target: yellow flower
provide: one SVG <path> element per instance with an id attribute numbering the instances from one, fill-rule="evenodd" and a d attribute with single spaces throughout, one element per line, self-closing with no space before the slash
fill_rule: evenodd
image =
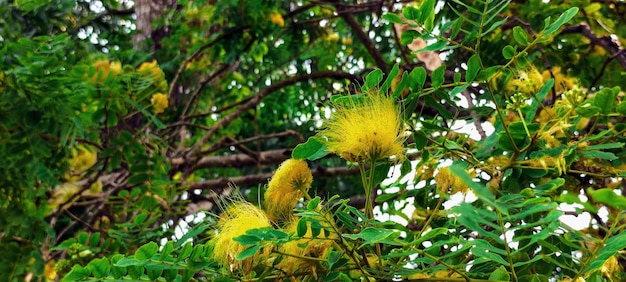
<path id="1" fill-rule="evenodd" d="M 258 254 L 243 260 L 237 260 L 236 257 L 245 248 L 240 244 L 232 239 L 244 234 L 249 230 L 259 228 L 270 227 L 270 221 L 263 211 L 257 207 L 247 202 L 238 202 L 232 204 L 225 210 L 217 224 L 217 228 L 218 232 L 211 242 L 214 246 L 212 257 L 221 265 L 228 268 L 232 271 L 241 270 L 245 273 L 250 273 L 256 262 L 262 254 Z"/>
<path id="2" fill-rule="evenodd" d="M 343 37 L 342 40 L 342 44 L 345 45 L 351 45 L 353 42 L 352 38 L 348 37 Z"/>
<path id="3" fill-rule="evenodd" d="M 145 62 L 141 64 L 137 70 L 138 72 L 142 73 L 146 72 L 147 73 L 151 76 L 156 79 L 162 79 L 164 78 L 164 74 L 162 70 L 160 69 L 156 60 L 151 61 L 153 62 Z"/>
<path id="4" fill-rule="evenodd" d="M 122 70 L 120 62 L 111 62 L 107 59 L 100 59 L 92 63 L 92 66 L 95 68 L 96 72 L 93 76 L 89 78 L 89 82 L 96 84 L 102 84 L 107 78 L 110 74 L 114 79 Z"/>
<path id="5" fill-rule="evenodd" d="M 281 14 L 280 14 L 276 12 L 273 12 L 269 14 L 269 18 L 271 22 L 281 27 L 284 27 L 284 19 Z"/>
<path id="6" fill-rule="evenodd" d="M 507 83 L 505 89 L 510 92 L 515 92 L 522 93 L 526 98 L 530 95 L 535 94 L 543 85 L 544 80 L 542 75 L 538 71 L 536 68 L 532 67 L 528 70 L 521 70 L 517 73 L 516 77 Z"/>
<path id="7" fill-rule="evenodd" d="M 279 269 L 288 274 L 292 274 L 302 272 L 311 272 L 315 277 L 317 268 L 320 267 L 319 263 L 317 259 L 324 258 L 332 244 L 334 239 L 338 238 L 337 234 L 334 232 L 333 227 L 335 223 L 331 215 L 325 212 L 318 206 L 318 210 L 321 214 L 314 217 L 325 230 L 320 232 L 318 236 L 314 237 L 311 230 L 311 222 L 307 220 L 307 232 L 298 240 L 288 242 L 284 244 L 278 249 L 285 254 L 283 258 L 276 266 Z M 297 228 L 298 218 L 292 218 L 292 220 L 285 228 L 286 232 L 293 233 L 297 233 Z"/>
<path id="8" fill-rule="evenodd" d="M 83 144 L 79 144 L 79 145 L 71 149 L 71 157 L 69 161 L 69 169 L 67 174 L 66 179 L 70 181 L 75 181 L 81 178 L 86 171 L 97 163 L 97 153 L 95 147 L 89 146 Z"/>
<path id="9" fill-rule="evenodd" d="M 164 111 L 168 106 L 169 102 L 168 103 L 168 98 L 165 94 L 161 93 L 157 93 L 152 96 L 152 97 L 150 101 L 152 105 L 154 108 L 154 113 L 157 114 L 163 113 Z"/>
<path id="10" fill-rule="evenodd" d="M 552 73 L 554 76 L 554 86 L 557 93 L 561 93 L 567 90 L 573 89 L 574 85 L 574 83 L 572 79 L 562 73 L 561 68 L 560 66 L 555 66 L 553 67 L 552 68 Z M 551 75 L 549 70 L 545 70 L 542 74 L 544 80 L 546 81 L 551 78 Z"/>
<path id="11" fill-rule="evenodd" d="M 50 260 L 45 264 L 43 276 L 45 277 L 46 281 L 54 281 L 57 276 L 57 271 L 56 273 L 55 267 L 56 261 L 54 260 Z"/>
<path id="12" fill-rule="evenodd" d="M 469 188 L 460 178 L 452 174 L 448 167 L 441 167 L 435 177 L 435 181 L 436 185 L 440 192 L 445 193 L 450 192 L 450 194 L 456 194 L 457 192 L 466 193 Z M 472 170 L 468 172 L 471 176 L 476 173 Z"/>
<path id="13" fill-rule="evenodd" d="M 265 193 L 264 206 L 270 217 L 274 220 L 287 218 L 296 204 L 308 191 L 311 186 L 312 180 L 312 173 L 308 167 L 306 161 L 293 159 L 288 159 L 281 164 L 268 184 L 268 188 Z"/>
<path id="14" fill-rule="evenodd" d="M 398 108 L 392 99 L 382 94 L 374 93 L 368 93 L 362 97 L 362 104 L 350 99 L 350 105 L 335 104 L 336 111 L 326 123 L 325 128 L 320 133 L 323 142 L 327 147 L 328 151 L 337 154 L 348 161 L 357 162 L 365 162 L 388 158 L 394 155 L 399 162 L 404 156 L 402 144 L 404 140 L 400 133 L 401 122 Z"/>

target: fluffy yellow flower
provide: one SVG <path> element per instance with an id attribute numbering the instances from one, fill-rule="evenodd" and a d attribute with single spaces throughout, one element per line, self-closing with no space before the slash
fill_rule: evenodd
<path id="1" fill-rule="evenodd" d="M 326 122 L 325 127 L 320 133 L 323 142 L 327 147 L 329 152 L 335 153 L 348 161 L 357 162 L 365 162 L 388 158 L 394 155 L 399 161 L 404 157 L 403 146 L 404 137 L 400 134 L 401 122 L 399 110 L 392 99 L 382 94 L 374 93 L 368 93 L 362 97 L 362 103 L 351 100 L 350 105 L 335 104 L 336 112 L 332 114 L 331 119 Z"/>
<path id="2" fill-rule="evenodd" d="M 552 73 L 554 76 L 554 86 L 557 93 L 561 93 L 567 90 L 573 89 L 575 84 L 571 78 L 563 74 L 560 66 L 553 66 L 552 69 Z M 551 78 L 550 70 L 545 70 L 542 74 L 543 79 L 546 81 Z"/>
<path id="3" fill-rule="evenodd" d="M 66 179 L 70 181 L 75 181 L 81 178 L 86 171 L 97 163 L 97 153 L 95 148 L 91 146 L 81 144 L 71 149 L 71 157 L 69 161 L 69 169 L 67 174 Z"/>
<path id="4" fill-rule="evenodd" d="M 137 70 L 138 72 L 143 73 L 145 72 L 152 76 L 153 78 L 158 79 L 162 79 L 164 78 L 164 74 L 162 70 L 160 69 L 156 60 L 151 61 L 153 62 L 145 62 L 141 64 Z"/>
<path id="5" fill-rule="evenodd" d="M 278 250 L 285 254 L 282 260 L 275 266 L 279 269 L 288 274 L 292 274 L 300 272 L 308 272 L 316 274 L 316 270 L 320 265 L 317 259 L 324 258 L 332 244 L 334 239 L 338 238 L 332 227 L 335 223 L 331 215 L 318 208 L 318 210 L 325 215 L 314 217 L 326 231 L 322 231 L 317 237 L 313 237 L 311 229 L 311 222 L 307 222 L 307 232 L 299 240 L 291 241 L 282 245 Z M 292 233 L 297 232 L 297 228 L 298 218 L 293 218 L 291 222 L 286 226 L 285 231 Z"/>
<path id="6" fill-rule="evenodd" d="M 305 160 L 288 159 L 281 164 L 270 181 L 264 197 L 264 203 L 265 209 L 273 220 L 288 218 L 292 210 L 296 204 L 308 191 L 311 186 L 312 180 L 312 174 Z"/>
<path id="7" fill-rule="evenodd" d="M 256 262 L 262 254 L 257 254 L 241 261 L 236 259 L 237 255 L 245 248 L 239 243 L 234 241 L 233 239 L 244 234 L 249 230 L 258 228 L 271 227 L 270 222 L 268 218 L 262 210 L 251 204 L 246 202 L 237 202 L 228 207 L 222 215 L 217 225 L 218 234 L 213 238 L 211 243 L 214 245 L 212 256 L 219 264 L 230 269 L 231 271 L 240 270 L 246 273 L 250 273 Z"/>
<path id="8" fill-rule="evenodd" d="M 114 79 L 122 71 L 121 62 L 111 62 L 106 59 L 97 60 L 91 64 L 96 69 L 96 73 L 91 77 L 89 79 L 90 82 L 96 84 L 102 84 L 107 78 L 110 74 Z"/>
<path id="9" fill-rule="evenodd" d="M 274 12 L 269 14 L 269 20 L 273 23 L 281 27 L 284 27 L 284 19 L 281 14 L 277 13 L 278 12 Z"/>
<path id="10" fill-rule="evenodd" d="M 153 110 L 155 114 L 159 114 L 164 112 L 164 111 L 168 106 L 169 105 L 168 98 L 165 94 L 161 93 L 157 93 L 152 96 L 152 97 L 150 101 L 153 107 Z"/>

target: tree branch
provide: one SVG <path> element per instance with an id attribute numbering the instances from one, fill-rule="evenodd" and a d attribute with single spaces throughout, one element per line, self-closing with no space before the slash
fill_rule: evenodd
<path id="1" fill-rule="evenodd" d="M 625 70 L 626 68 L 626 53 L 623 52 L 618 40 L 613 40 L 610 36 L 606 36 L 598 37 L 591 29 L 588 24 L 583 23 L 577 25 L 564 27 L 560 34 L 579 33 L 588 38 L 591 42 L 593 44 L 599 45 L 609 52 L 613 56 L 615 56 L 615 61 L 616 59 Z"/>
<path id="2" fill-rule="evenodd" d="M 314 79 L 325 78 L 342 79 L 359 80 L 356 76 L 348 73 L 335 71 L 321 71 L 314 73 L 294 76 L 275 83 L 262 90 L 248 101 L 240 106 L 237 110 L 230 114 L 223 117 L 202 137 L 200 141 L 193 146 L 185 155 L 185 158 L 193 160 L 198 158 L 201 148 L 208 143 L 215 133 L 221 128 L 229 124 L 242 114 L 255 107 L 266 97 L 279 89 L 305 81 Z"/>

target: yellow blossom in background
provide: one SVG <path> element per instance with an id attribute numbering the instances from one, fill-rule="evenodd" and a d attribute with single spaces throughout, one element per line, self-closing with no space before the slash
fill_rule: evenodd
<path id="1" fill-rule="evenodd" d="M 150 101 L 153 108 L 154 114 L 159 114 L 164 112 L 164 111 L 168 106 L 169 105 L 168 98 L 165 94 L 161 93 L 157 93 L 152 96 L 152 97 Z"/>
<path id="2" fill-rule="evenodd" d="M 270 181 L 264 197 L 264 205 L 265 209 L 272 220 L 283 219 L 288 217 L 298 201 L 307 193 L 312 183 L 312 173 L 305 160 L 288 159 L 281 164 Z"/>
<path id="3" fill-rule="evenodd" d="M 381 94 L 371 92 L 362 97 L 362 103 L 351 100 L 350 105 L 334 104 L 336 112 L 332 114 L 331 119 L 326 121 L 324 129 L 320 131 L 322 142 L 326 145 L 329 152 L 337 154 L 348 161 L 357 162 L 366 162 L 384 159 L 394 156 L 400 161 L 404 156 L 403 144 L 404 140 L 400 133 L 401 123 L 399 109 L 391 98 Z"/>
<path id="4" fill-rule="evenodd" d="M 284 19 L 281 14 L 280 14 L 276 12 L 273 12 L 269 14 L 269 18 L 271 22 L 281 27 L 284 27 Z"/>
<path id="5" fill-rule="evenodd" d="M 57 274 L 55 268 L 56 261 L 54 260 L 50 260 L 45 264 L 44 271 L 43 275 L 47 281 L 54 281 L 57 276 Z"/>
<path id="6" fill-rule="evenodd" d="M 338 33 L 334 32 L 335 33 L 331 33 L 326 36 L 326 40 L 330 41 L 331 42 L 337 42 L 339 40 L 339 36 Z"/>
<path id="7" fill-rule="evenodd" d="M 214 247 L 212 257 L 221 265 L 232 271 L 240 270 L 246 273 L 250 273 L 260 255 L 260 254 L 241 260 L 236 259 L 237 255 L 245 248 L 233 239 L 244 234 L 249 230 L 267 227 L 271 227 L 269 219 L 263 211 L 257 207 L 247 202 L 236 202 L 229 206 L 220 217 L 217 226 L 218 233 L 211 241 Z"/>
<path id="8" fill-rule="evenodd" d="M 295 273 L 306 272 L 310 272 L 315 276 L 320 263 L 316 259 L 324 258 L 327 254 L 329 249 L 332 245 L 333 241 L 339 236 L 333 231 L 335 223 L 331 215 L 323 212 L 319 207 L 318 211 L 322 212 L 324 216 L 321 215 L 314 217 L 326 231 L 321 231 L 318 236 L 314 238 L 311 229 L 311 222 L 307 222 L 307 232 L 299 240 L 291 241 L 280 246 L 279 251 L 285 254 L 281 261 L 275 266 L 279 269 L 290 275 Z M 292 220 L 285 228 L 285 232 L 292 233 L 297 233 L 297 228 L 298 218 L 292 218 Z"/>
<path id="9" fill-rule="evenodd" d="M 122 71 L 122 67 L 120 62 L 111 62 L 107 59 L 100 59 L 92 63 L 92 66 L 96 69 L 96 73 L 88 79 L 90 82 L 96 84 L 102 84 L 107 78 L 110 74 L 114 79 Z"/>
<path id="10" fill-rule="evenodd" d="M 345 45 L 351 45 L 353 42 L 352 38 L 348 37 L 343 37 L 342 40 L 342 44 Z"/>
<path id="11" fill-rule="evenodd" d="M 551 69 L 554 76 L 554 87 L 557 93 L 561 93 L 567 90 L 573 89 L 574 83 L 572 79 L 563 74 L 560 66 L 555 66 Z M 545 70 L 542 74 L 544 80 L 546 81 L 552 77 L 549 70 Z"/>
<path id="12" fill-rule="evenodd" d="M 66 179 L 70 181 L 76 181 L 80 179 L 87 170 L 96 164 L 97 160 L 97 156 L 96 147 L 80 144 L 70 150 L 71 157 L 69 161 L 69 167 L 68 171 L 66 175 Z"/>
<path id="13" fill-rule="evenodd" d="M 521 93 L 525 96 L 527 96 L 537 93 L 544 83 L 544 77 L 540 74 L 536 68 L 533 67 L 527 70 L 520 70 L 513 79 L 506 83 L 505 90 L 512 92 Z"/>
<path id="14" fill-rule="evenodd" d="M 469 189 L 468 185 L 463 182 L 460 178 L 452 174 L 448 167 L 442 167 L 434 177 L 435 181 L 437 187 L 440 192 L 445 193 L 450 192 L 450 194 L 456 194 L 457 192 L 466 193 Z M 472 170 L 468 172 L 473 178 L 475 175 L 475 171 Z"/>
<path id="15" fill-rule="evenodd" d="M 145 62 L 140 65 L 137 70 L 138 72 L 143 73 L 149 73 L 153 78 L 158 79 L 162 79 L 164 78 L 164 74 L 162 70 L 160 69 L 156 60 L 154 60 L 150 62 Z"/>

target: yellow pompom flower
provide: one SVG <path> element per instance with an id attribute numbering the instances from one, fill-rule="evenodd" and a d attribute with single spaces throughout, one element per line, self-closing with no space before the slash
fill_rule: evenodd
<path id="1" fill-rule="evenodd" d="M 273 12 L 269 14 L 269 21 L 281 27 L 284 27 L 284 19 L 281 14 L 276 12 Z"/>
<path id="2" fill-rule="evenodd" d="M 326 145 L 329 152 L 334 153 L 351 162 L 370 162 L 395 156 L 397 161 L 402 160 L 404 156 L 403 143 L 405 138 L 400 134 L 401 122 L 399 109 L 391 98 L 381 94 L 371 92 L 362 96 L 362 103 L 358 103 L 354 100 L 350 100 L 350 105 L 334 104 L 336 111 L 326 123 L 324 129 L 319 133 L 322 137 L 322 142 Z"/>
<path id="3" fill-rule="evenodd" d="M 168 106 L 169 105 L 168 98 L 165 94 L 161 93 L 157 93 L 152 96 L 152 97 L 150 101 L 153 108 L 154 113 L 157 114 L 163 113 L 164 111 Z"/>
<path id="4" fill-rule="evenodd" d="M 264 206 L 272 220 L 284 219 L 288 217 L 298 201 L 307 193 L 312 183 L 312 173 L 305 160 L 288 159 L 281 164 L 269 182 L 264 198 Z"/>
<path id="5" fill-rule="evenodd" d="M 241 244 L 233 240 L 235 238 L 244 234 L 249 230 L 271 226 L 268 218 L 262 210 L 252 204 L 245 202 L 237 202 L 230 205 L 221 216 L 217 226 L 218 233 L 211 241 L 214 247 L 212 255 L 213 259 L 223 266 L 233 271 L 240 270 L 244 273 L 250 273 L 256 262 L 259 261 L 260 257 L 266 255 L 266 253 L 257 254 L 243 260 L 237 260 L 236 257 L 244 248 Z"/>

